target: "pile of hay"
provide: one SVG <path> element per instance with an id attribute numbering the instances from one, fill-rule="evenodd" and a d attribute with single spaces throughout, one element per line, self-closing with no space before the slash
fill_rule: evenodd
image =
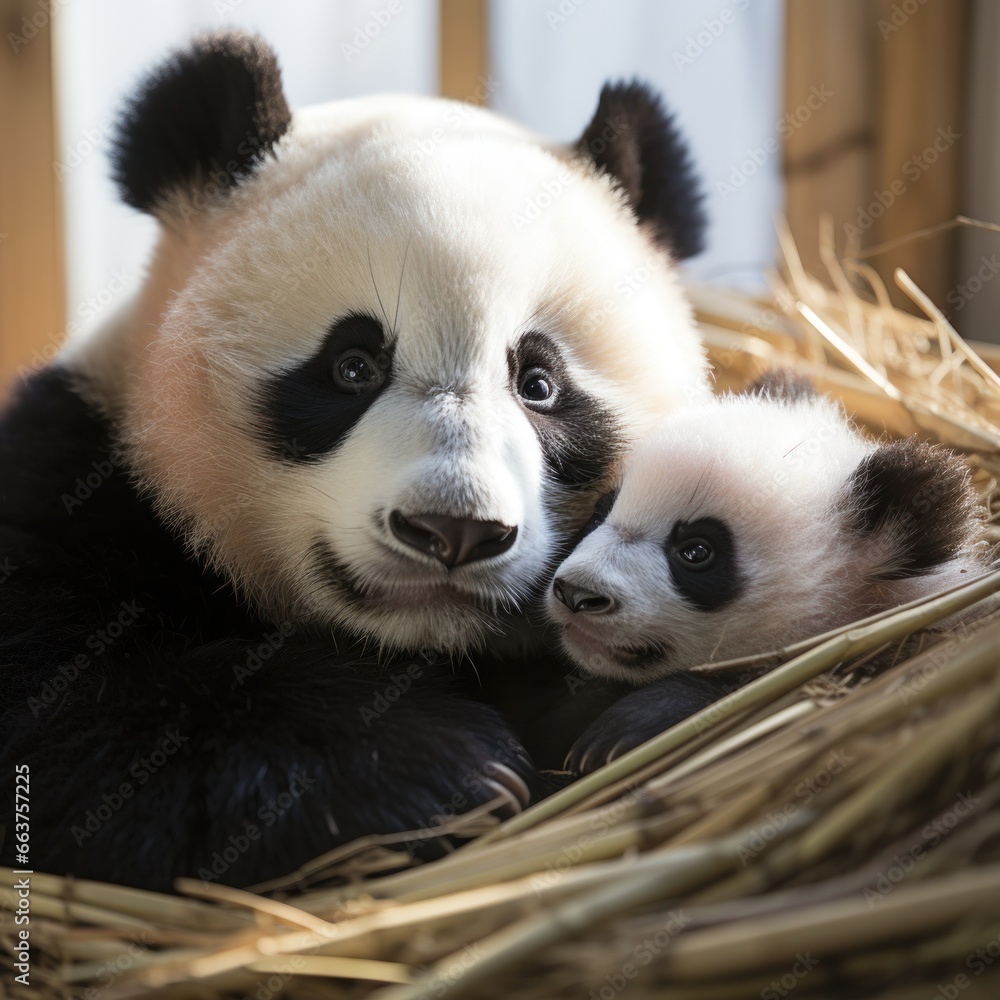
<path id="1" fill-rule="evenodd" d="M 740 691 L 499 827 L 486 812 L 456 820 L 455 828 L 484 835 L 440 862 L 404 870 L 389 838 L 375 838 L 331 854 L 264 896 L 189 880 L 178 898 L 36 874 L 31 878 L 32 986 L 8 988 L 13 997 L 292 997 L 480 997 L 722 1000 L 747 997 L 995 997 L 1000 994 L 1000 620 L 995 613 L 955 632 L 926 631 L 934 622 L 1000 592 L 1000 571 L 946 594 L 757 660 L 779 665 Z M 799 367 L 877 433 L 936 438 L 965 452 L 994 515 L 995 478 L 1000 470 L 1000 383 L 996 361 L 973 351 L 901 275 L 927 320 L 895 310 L 870 270 L 830 260 L 831 288 L 804 274 L 786 238 L 787 274 L 770 302 L 692 289 L 721 388 L 741 385 L 775 362 Z M 13 877 L 0 874 L 4 976 L 8 983 L 15 937 Z"/>

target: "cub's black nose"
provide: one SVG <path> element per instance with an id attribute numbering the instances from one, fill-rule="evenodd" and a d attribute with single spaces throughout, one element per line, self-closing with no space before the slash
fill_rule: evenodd
<path id="1" fill-rule="evenodd" d="M 613 598 L 574 585 L 570 582 L 562 578 L 556 578 L 553 583 L 553 593 L 556 598 L 574 613 L 599 614 L 611 612 L 616 607 Z"/>
<path id="2" fill-rule="evenodd" d="M 470 563 L 500 555 L 512 547 L 517 537 L 517 528 L 492 521 L 481 521 L 434 514 L 414 514 L 405 516 L 397 509 L 390 514 L 389 525 L 395 537 L 408 546 L 424 554 L 433 556 L 450 569 Z"/>

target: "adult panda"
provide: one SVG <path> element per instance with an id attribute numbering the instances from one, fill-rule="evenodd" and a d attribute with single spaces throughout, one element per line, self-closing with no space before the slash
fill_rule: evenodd
<path id="1" fill-rule="evenodd" d="M 597 112 L 575 148 L 561 149 L 484 110 L 432 99 L 376 96 L 290 113 L 274 55 L 260 39 L 230 32 L 202 38 L 163 63 L 138 90 L 120 124 L 114 166 L 124 200 L 159 220 L 159 239 L 142 287 L 111 321 L 21 385 L 0 424 L 0 632 L 4 776 L 25 764 L 30 775 L 30 866 L 163 890 L 181 873 L 243 886 L 271 878 L 356 835 L 407 831 L 505 794 L 516 809 L 528 796 L 533 768 L 508 723 L 476 694 L 474 652 L 486 646 L 512 660 L 538 649 L 522 613 L 600 489 L 621 446 L 687 398 L 706 392 L 705 363 L 673 264 L 699 247 L 703 218 L 685 146 L 655 97 L 639 84 L 605 87 Z M 9 815 L 5 857 L 25 844 Z"/>

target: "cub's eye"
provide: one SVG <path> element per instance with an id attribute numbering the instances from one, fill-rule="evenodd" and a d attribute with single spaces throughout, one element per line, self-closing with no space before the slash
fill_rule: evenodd
<path id="1" fill-rule="evenodd" d="M 681 543 L 676 549 L 677 556 L 691 571 L 699 571 L 708 569 L 714 559 L 715 553 L 711 544 L 703 538 L 693 538 Z"/>
<path id="2" fill-rule="evenodd" d="M 664 544 L 664 549 L 672 582 L 681 598 L 701 611 L 717 610 L 737 598 L 744 588 L 735 538 L 728 524 L 717 518 L 707 517 L 691 522 L 678 521 Z"/>
<path id="3" fill-rule="evenodd" d="M 553 404 L 558 394 L 558 389 L 551 375 L 545 369 L 536 367 L 528 370 L 521 376 L 518 389 L 519 395 L 526 403 L 535 404 L 543 404 L 543 408 L 547 408 Z"/>
<path id="4" fill-rule="evenodd" d="M 360 348 L 351 348 L 344 352 L 335 363 L 333 373 L 333 380 L 338 389 L 345 392 L 362 393 L 377 389 L 385 380 L 388 367 L 388 360 L 382 353 L 375 358 L 368 352 Z"/>

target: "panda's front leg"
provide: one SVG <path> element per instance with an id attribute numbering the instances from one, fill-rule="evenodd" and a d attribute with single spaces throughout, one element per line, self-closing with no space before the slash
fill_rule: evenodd
<path id="1" fill-rule="evenodd" d="M 375 662 L 331 654 L 329 643 L 287 644 L 263 664 L 249 656 L 258 645 L 227 640 L 169 655 L 151 648 L 130 650 L 127 663 L 103 659 L 99 673 L 80 675 L 56 710 L 34 719 L 29 711 L 8 713 L 11 727 L 1 754 L 3 765 L 30 764 L 34 839 L 34 868 L 168 891 L 179 874 L 243 887 L 284 875 L 332 848 L 368 834 L 396 834 L 431 827 L 492 800 L 504 816 L 527 804 L 535 772 L 516 738 L 495 710 L 461 695 L 444 671 L 404 662 L 381 670 Z M 442 840 L 417 837 L 406 845 L 424 857 L 442 851 Z"/>
<path id="2" fill-rule="evenodd" d="M 567 756 L 565 768 L 578 775 L 587 774 L 651 739 L 716 701 L 732 690 L 735 685 L 706 675 L 684 672 L 677 672 L 626 694 L 605 710 L 587 728 L 576 741 Z"/>

